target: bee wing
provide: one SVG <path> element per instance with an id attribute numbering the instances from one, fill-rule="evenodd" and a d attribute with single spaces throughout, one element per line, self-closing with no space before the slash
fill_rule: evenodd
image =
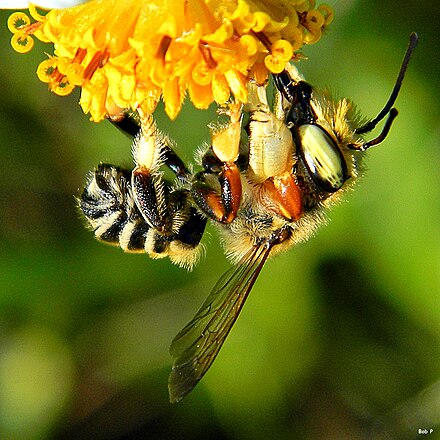
<path id="1" fill-rule="evenodd" d="M 249 253 L 245 255 L 237 266 L 230 269 L 221 277 L 204 303 L 191 322 L 184 327 L 173 340 L 170 349 L 170 354 L 175 358 L 169 380 L 170 402 L 177 402 L 192 390 L 210 367 L 218 353 L 237 318 L 249 293 L 259 274 L 270 252 L 271 247 L 260 245 L 252 249 Z"/>

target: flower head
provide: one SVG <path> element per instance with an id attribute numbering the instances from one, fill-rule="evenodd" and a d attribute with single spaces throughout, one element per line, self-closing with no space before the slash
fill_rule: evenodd
<path id="1" fill-rule="evenodd" d="M 9 29 L 13 32 L 12 45 L 18 52 L 26 52 L 32 48 L 34 36 L 42 41 L 54 43 L 54 54 L 40 64 L 37 74 L 56 94 L 65 95 L 77 86 L 82 88 L 80 102 L 84 111 L 91 114 L 93 120 L 98 121 L 120 109 L 140 109 L 151 114 L 162 96 L 169 118 L 176 118 L 187 92 L 196 108 L 206 108 L 213 102 L 223 105 L 233 96 L 236 102 L 245 102 L 247 97 L 247 83 L 251 77 L 261 83 L 265 81 L 269 72 L 278 73 L 303 45 L 317 42 L 323 31 L 333 18 L 332 10 L 324 4 L 316 8 L 314 0 L 292 0 L 285 2 L 273 0 L 93 0 L 71 8 L 51 10 L 44 16 L 33 6 L 28 7 L 34 23 L 22 12 L 13 13 L 8 22 Z"/>

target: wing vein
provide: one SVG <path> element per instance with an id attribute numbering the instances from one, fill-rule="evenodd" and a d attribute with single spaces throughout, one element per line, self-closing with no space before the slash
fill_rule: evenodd
<path id="1" fill-rule="evenodd" d="M 190 392 L 207 371 L 216 357 L 239 314 L 270 252 L 271 247 L 266 245 L 260 245 L 255 247 L 244 256 L 237 267 L 232 268 L 225 273 L 216 284 L 208 297 L 191 322 L 184 327 L 173 340 L 170 348 L 170 352 L 174 358 L 173 368 L 169 380 L 170 401 L 177 402 Z"/>

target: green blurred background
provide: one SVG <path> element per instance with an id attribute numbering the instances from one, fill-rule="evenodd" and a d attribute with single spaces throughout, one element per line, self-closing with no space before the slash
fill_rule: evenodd
<path id="1" fill-rule="evenodd" d="M 7 11 L 0 11 L 0 155 L 0 439 L 317 439 L 440 439 L 440 208 L 439 29 L 440 5 L 408 1 L 331 1 L 337 18 L 319 45 L 304 48 L 309 59 L 298 66 L 314 86 L 330 87 L 336 96 L 352 97 L 363 114 L 374 118 L 390 95 L 411 30 L 419 31 L 420 41 L 409 68 L 397 105 L 400 113 L 387 140 L 369 153 L 367 174 L 345 201 L 331 212 L 331 222 L 307 243 L 268 262 L 218 359 L 198 387 L 178 405 L 168 404 L 167 378 L 172 364 L 167 348 L 173 337 L 192 316 L 228 265 L 213 227 L 205 239 L 207 256 L 190 274 L 166 261 L 154 261 L 143 255 L 129 255 L 98 243 L 84 227 L 73 202 L 87 172 L 101 161 L 130 166 L 130 141 L 107 123 L 94 124 L 79 110 L 77 93 L 67 98 L 56 97 L 36 78 L 35 70 L 47 47 L 38 44 L 28 55 L 18 55 L 9 46 L 10 35 L 6 28 Z M 158 125 L 178 141 L 180 156 L 190 161 L 193 149 L 208 139 L 207 123 L 214 118 L 214 112 L 200 112 L 187 105 L 177 120 L 171 123 L 158 110 Z"/>

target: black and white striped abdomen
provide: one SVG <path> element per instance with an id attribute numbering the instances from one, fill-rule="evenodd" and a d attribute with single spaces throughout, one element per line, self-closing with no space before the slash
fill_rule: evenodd
<path id="1" fill-rule="evenodd" d="M 143 218 L 135 204 L 130 182 L 131 178 L 131 172 L 112 165 L 100 164 L 94 172 L 92 172 L 79 200 L 79 206 L 98 239 L 109 244 L 119 245 L 125 252 L 145 252 L 145 243 L 150 227 Z"/>

